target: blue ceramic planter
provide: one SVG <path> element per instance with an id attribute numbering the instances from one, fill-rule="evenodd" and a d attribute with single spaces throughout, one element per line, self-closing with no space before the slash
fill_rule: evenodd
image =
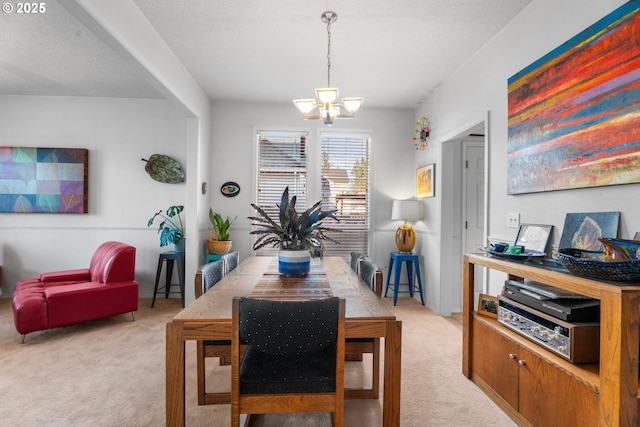
<path id="1" fill-rule="evenodd" d="M 278 253 L 278 257 L 279 273 L 286 275 L 307 275 L 310 271 L 310 254 L 308 250 L 280 250 Z"/>

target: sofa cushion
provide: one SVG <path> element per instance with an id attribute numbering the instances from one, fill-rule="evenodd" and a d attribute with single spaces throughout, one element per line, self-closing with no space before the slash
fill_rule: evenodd
<path id="1" fill-rule="evenodd" d="M 20 281 L 15 289 L 13 301 L 14 324 L 18 333 L 25 334 L 36 331 L 48 329 L 47 304 L 44 294 L 42 283 L 36 278 Z"/>
<path id="2" fill-rule="evenodd" d="M 49 328 L 58 327 L 134 311 L 138 310 L 138 286 L 136 282 L 123 282 L 106 284 L 93 282 L 70 284 L 66 286 L 49 286 L 43 290 L 48 303 Z"/>

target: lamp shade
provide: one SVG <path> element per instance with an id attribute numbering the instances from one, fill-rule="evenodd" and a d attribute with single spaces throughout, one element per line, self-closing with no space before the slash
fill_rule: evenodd
<path id="1" fill-rule="evenodd" d="M 416 200 L 393 200 L 391 220 L 401 220 L 405 221 L 412 220 L 421 220 L 422 218 L 420 206 L 420 202 Z"/>

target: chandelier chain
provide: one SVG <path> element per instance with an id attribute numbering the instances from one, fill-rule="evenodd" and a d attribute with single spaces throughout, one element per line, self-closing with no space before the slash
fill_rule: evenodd
<path id="1" fill-rule="evenodd" d="M 331 16 L 327 21 L 328 44 L 327 55 L 327 80 L 328 82 L 327 87 L 331 87 L 330 79 L 331 57 Z"/>

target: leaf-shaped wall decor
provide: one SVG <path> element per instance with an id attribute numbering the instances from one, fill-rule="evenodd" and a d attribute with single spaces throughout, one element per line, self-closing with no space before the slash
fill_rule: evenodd
<path id="1" fill-rule="evenodd" d="M 153 154 L 148 160 L 143 158 L 140 160 L 146 162 L 145 169 L 146 171 L 154 180 L 165 183 L 180 183 L 184 182 L 185 176 L 179 163 L 169 156 L 158 154 Z"/>

